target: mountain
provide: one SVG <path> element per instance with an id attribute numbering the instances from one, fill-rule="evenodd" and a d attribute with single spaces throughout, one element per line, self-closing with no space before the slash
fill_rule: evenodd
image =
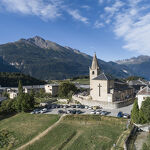
<path id="1" fill-rule="evenodd" d="M 14 67 L 16 70 L 29 75 L 35 77 L 39 79 L 63 79 L 81 75 L 87 75 L 89 72 L 89 66 L 91 66 L 92 61 L 92 57 L 77 50 L 69 47 L 65 47 L 53 42 L 44 39 L 38 36 L 35 36 L 35 37 L 27 39 L 21 39 L 18 41 L 10 43 L 8 43 L 0 45 L 0 58 L 12 67 Z M 107 62 L 100 60 L 99 61 L 100 65 L 102 69 L 103 70 L 107 73 L 119 77 L 125 77 L 130 75 L 130 71 L 127 69 L 126 65 L 120 65 L 114 62 Z"/>
<path id="2" fill-rule="evenodd" d="M 143 55 L 139 55 L 141 56 L 131 58 L 131 59 L 120 60 L 116 62 L 117 64 L 126 66 L 130 71 L 133 75 L 139 76 L 143 77 L 147 79 L 150 79 L 150 56 Z"/>

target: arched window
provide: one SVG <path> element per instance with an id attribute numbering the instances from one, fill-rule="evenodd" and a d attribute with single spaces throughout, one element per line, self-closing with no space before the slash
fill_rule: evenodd
<path id="1" fill-rule="evenodd" d="M 92 71 L 92 75 L 94 75 L 94 71 Z"/>

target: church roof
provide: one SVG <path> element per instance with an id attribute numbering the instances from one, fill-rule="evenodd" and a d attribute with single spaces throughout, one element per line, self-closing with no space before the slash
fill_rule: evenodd
<path id="1" fill-rule="evenodd" d="M 104 74 L 106 73 L 101 73 L 101 74 L 93 79 L 94 80 L 114 80 L 114 78 L 112 76 L 108 75 Z"/>
<path id="2" fill-rule="evenodd" d="M 95 70 L 93 69 L 99 69 L 99 66 L 98 61 L 95 53 L 94 55 L 91 68 L 91 69 Z"/>
<path id="3" fill-rule="evenodd" d="M 150 95 L 150 90 L 149 86 L 146 86 L 146 87 L 139 91 L 137 95 Z"/>

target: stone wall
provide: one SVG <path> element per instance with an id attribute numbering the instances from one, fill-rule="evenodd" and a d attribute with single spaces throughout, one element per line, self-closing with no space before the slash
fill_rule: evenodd
<path id="1" fill-rule="evenodd" d="M 72 97 L 72 99 L 77 101 L 84 105 L 93 106 L 100 106 L 104 108 L 113 109 L 122 107 L 132 104 L 134 102 L 133 99 L 129 99 L 125 101 L 113 102 L 104 102 L 100 101 L 102 102 L 94 100 L 92 100 L 87 98 L 85 99 L 82 95 L 82 97 L 75 95 Z"/>

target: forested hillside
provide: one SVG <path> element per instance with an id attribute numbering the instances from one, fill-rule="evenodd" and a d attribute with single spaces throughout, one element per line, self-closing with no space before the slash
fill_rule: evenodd
<path id="1" fill-rule="evenodd" d="M 77 76 L 82 75 L 87 75 L 89 72 L 89 66 L 91 66 L 92 61 L 92 57 L 72 48 L 66 47 L 61 46 L 56 43 L 42 39 L 41 37 L 36 36 L 36 37 L 28 39 L 22 39 L 16 42 L 0 45 L 0 57 L 6 62 L 17 70 L 25 74 L 28 74 L 39 79 L 63 79 Z M 124 71 L 121 66 L 115 63 L 108 63 L 104 61 L 100 60 L 99 61 L 102 70 L 109 74 L 113 74 L 114 76 L 121 77 L 125 77 L 129 75 L 129 73 L 125 72 Z"/>
<path id="2" fill-rule="evenodd" d="M 28 75 L 26 75 L 19 73 L 12 73 L 0 72 L 0 85 L 3 87 L 18 87 L 18 84 L 19 80 L 21 81 L 23 85 L 40 85 L 45 84 L 45 81 L 42 81 L 34 78 Z"/>

